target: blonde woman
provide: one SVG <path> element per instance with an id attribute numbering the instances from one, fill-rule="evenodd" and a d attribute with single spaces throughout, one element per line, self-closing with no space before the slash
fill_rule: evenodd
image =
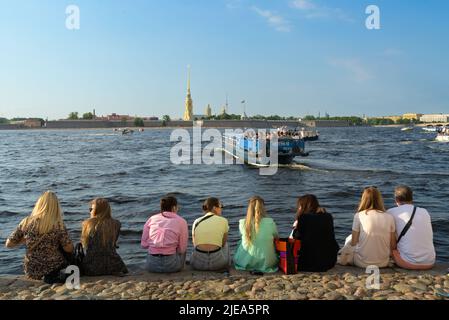
<path id="1" fill-rule="evenodd" d="M 73 253 L 73 245 L 63 222 L 63 213 L 58 199 L 55 193 L 47 191 L 37 201 L 31 215 L 21 221 L 17 228 L 9 237 L 6 242 L 6 248 L 13 248 L 22 244 L 26 244 L 26 253 L 24 261 L 24 269 L 25 273 L 29 278 L 37 280 L 43 280 L 48 283 L 60 282 L 58 278 L 60 270 L 67 266 L 62 250 L 68 253 Z"/>
<path id="2" fill-rule="evenodd" d="M 242 237 L 237 250 L 234 256 L 234 262 L 236 270 L 245 270 L 260 273 L 270 273 L 278 271 L 278 257 L 275 250 L 274 242 L 278 237 L 278 233 L 276 225 L 273 219 L 267 216 L 263 199 L 255 195 L 249 201 L 246 219 L 241 219 L 239 225 L 240 232 Z"/>
<path id="3" fill-rule="evenodd" d="M 115 275 L 125 274 L 129 272 L 116 250 L 116 246 L 120 231 L 121 225 L 119 221 L 112 218 L 111 208 L 107 200 L 101 198 L 97 198 L 90 202 L 90 218 L 83 222 L 82 227 L 81 241 L 84 249 L 86 250 L 86 254 L 83 260 L 82 268 L 83 274 L 88 276 Z"/>
<path id="4" fill-rule="evenodd" d="M 368 187 L 364 189 L 357 212 L 354 217 L 352 232 L 351 245 L 354 249 L 354 253 L 353 264 L 358 267 L 365 268 L 371 265 L 375 265 L 381 268 L 389 265 L 391 252 L 396 248 L 396 239 L 394 218 L 386 212 L 382 195 L 376 187 Z"/>

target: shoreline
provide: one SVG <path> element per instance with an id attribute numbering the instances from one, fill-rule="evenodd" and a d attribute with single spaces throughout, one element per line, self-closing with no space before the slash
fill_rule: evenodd
<path id="1" fill-rule="evenodd" d="M 24 275 L 0 275 L 0 300 L 446 300 L 435 293 L 440 291 L 449 293 L 449 277 L 447 273 L 448 264 L 438 264 L 430 271 L 412 271 L 396 268 L 380 269 L 380 286 L 379 290 L 366 288 L 366 280 L 370 275 L 360 268 L 344 266 L 337 266 L 325 273 L 300 273 L 293 275 L 284 275 L 280 272 L 258 276 L 250 275 L 250 273 L 231 269 L 229 274 L 222 273 L 194 271 L 187 265 L 182 272 L 174 274 L 157 274 L 140 271 L 121 277 L 106 276 L 100 277 L 82 277 L 80 290 L 68 290 L 65 285 L 48 285 L 41 281 L 27 280 Z"/>

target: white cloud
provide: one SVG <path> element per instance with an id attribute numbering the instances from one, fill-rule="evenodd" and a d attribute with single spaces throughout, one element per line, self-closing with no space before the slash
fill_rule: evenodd
<path id="1" fill-rule="evenodd" d="M 334 8 L 325 6 L 321 6 L 317 4 L 311 0 L 294 0 L 290 2 L 291 7 L 292 7 L 303 12 L 307 19 L 328 18 L 336 18 L 336 19 L 348 22 L 354 22 L 354 20 L 347 15 L 341 8 Z"/>
<path id="2" fill-rule="evenodd" d="M 355 81 L 359 82 L 363 82 L 371 79 L 372 77 L 371 73 L 369 72 L 365 66 L 363 66 L 361 62 L 357 59 L 333 59 L 329 61 L 329 64 L 335 67 L 341 68 L 345 70 L 351 74 L 354 78 Z"/>
<path id="3" fill-rule="evenodd" d="M 276 30 L 282 32 L 290 32 L 291 30 L 290 22 L 281 16 L 268 10 L 263 10 L 257 7 L 252 7 L 252 10 L 262 17 L 265 18 L 269 25 L 275 29 Z"/>

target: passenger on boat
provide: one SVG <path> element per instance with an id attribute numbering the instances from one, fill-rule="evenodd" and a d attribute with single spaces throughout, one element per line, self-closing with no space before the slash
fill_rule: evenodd
<path id="1" fill-rule="evenodd" d="M 216 198 L 207 198 L 203 205 L 204 216 L 195 220 L 192 226 L 192 236 L 194 248 L 191 256 L 190 263 L 193 269 L 207 271 L 224 271 L 229 269 L 230 261 L 230 254 L 227 242 L 229 227 L 228 220 L 222 216 L 223 204 Z"/>

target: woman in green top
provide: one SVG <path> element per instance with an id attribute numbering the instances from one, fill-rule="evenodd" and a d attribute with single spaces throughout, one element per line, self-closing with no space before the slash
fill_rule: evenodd
<path id="1" fill-rule="evenodd" d="M 278 272 L 278 257 L 275 248 L 274 242 L 278 237 L 277 227 L 273 219 L 268 217 L 265 210 L 264 200 L 257 196 L 250 198 L 249 202 L 246 219 L 241 219 L 239 225 L 239 229 L 242 237 L 237 250 L 234 256 L 234 262 L 236 270 L 244 270 L 266 273 Z"/>

